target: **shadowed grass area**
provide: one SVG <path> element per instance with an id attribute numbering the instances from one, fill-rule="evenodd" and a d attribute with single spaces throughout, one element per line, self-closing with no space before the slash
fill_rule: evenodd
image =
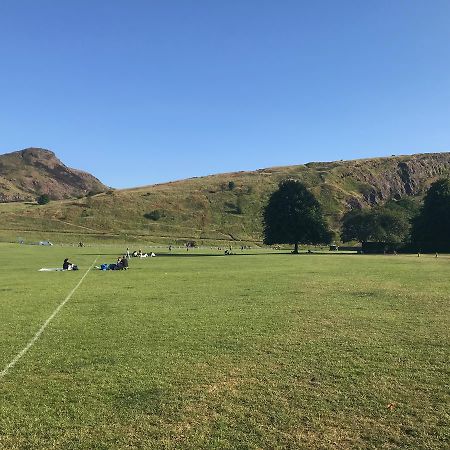
<path id="1" fill-rule="evenodd" d="M 63 448 L 67 449 L 178 448 L 447 448 L 449 441 L 449 350 L 449 309 L 448 305 L 450 257 L 261 254 L 256 251 L 232 256 L 206 257 L 219 252 L 195 250 L 188 257 L 186 251 L 150 259 L 131 259 L 129 271 L 107 272 L 93 270 L 29 352 L 0 382 L 0 448 Z M 67 249 L 1 245 L 0 262 L 1 295 L 0 306 L 0 363 L 2 368 L 21 350 L 49 315 L 76 284 L 98 253 L 98 263 L 115 261 L 114 248 Z M 58 266 L 68 256 L 81 266 L 80 272 L 39 273 L 37 268 Z"/>

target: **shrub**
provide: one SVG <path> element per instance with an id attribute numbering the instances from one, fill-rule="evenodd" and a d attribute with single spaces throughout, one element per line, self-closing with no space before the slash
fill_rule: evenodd
<path id="1" fill-rule="evenodd" d="M 39 205 L 43 205 L 49 203 L 50 201 L 50 199 L 48 195 L 46 194 L 42 194 L 37 198 L 37 202 Z"/>
<path id="2" fill-rule="evenodd" d="M 144 217 L 151 220 L 158 221 L 163 215 L 164 214 L 160 211 L 158 210 L 154 210 L 150 212 L 144 214 Z"/>

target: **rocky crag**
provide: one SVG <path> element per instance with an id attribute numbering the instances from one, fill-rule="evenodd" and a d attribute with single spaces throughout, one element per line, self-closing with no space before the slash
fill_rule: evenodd
<path id="1" fill-rule="evenodd" d="M 0 156 L 0 202 L 28 201 L 33 200 L 40 194 L 47 194 L 54 200 L 85 195 L 89 192 L 101 192 L 109 189 L 95 177 L 85 172 L 67 167 L 58 159 L 52 151 L 38 148 L 29 148 Z"/>

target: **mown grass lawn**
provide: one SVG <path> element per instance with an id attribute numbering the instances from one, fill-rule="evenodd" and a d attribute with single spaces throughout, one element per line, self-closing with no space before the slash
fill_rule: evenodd
<path id="1" fill-rule="evenodd" d="M 110 272 L 91 270 L 74 294 L 27 353 L 0 380 L 0 449 L 69 449 L 180 448 L 192 449 L 345 448 L 449 448 L 449 334 L 450 256 L 378 256 L 325 254 L 303 255 L 250 253 L 224 257 L 218 252 L 197 250 L 161 254 L 156 258 L 130 261 L 130 271 Z M 60 303 L 64 300 L 93 262 L 114 262 L 122 248 L 50 248 L 1 244 L 0 253 L 0 371 L 16 356 Z M 77 272 L 37 272 L 39 267 L 57 267 L 68 256 L 82 268 Z"/>

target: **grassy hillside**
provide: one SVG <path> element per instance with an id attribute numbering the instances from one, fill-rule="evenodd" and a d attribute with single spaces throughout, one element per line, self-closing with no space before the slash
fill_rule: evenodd
<path id="1" fill-rule="evenodd" d="M 360 208 L 382 203 L 391 198 L 398 199 L 410 195 L 420 197 L 432 181 L 450 173 L 450 153 L 441 153 L 325 163 L 312 163 L 305 165 L 269 168 L 250 172 L 240 172 L 207 176 L 158 185 L 111 191 L 78 199 L 55 201 L 43 206 L 28 203 L 0 204 L 0 239 L 9 240 L 20 234 L 31 239 L 55 236 L 57 240 L 71 242 L 80 239 L 93 241 L 102 239 L 150 241 L 157 242 L 182 242 L 192 239 L 208 243 L 224 241 L 255 242 L 261 239 L 261 212 L 269 197 L 282 179 L 293 178 L 303 181 L 314 193 L 321 203 L 331 227 L 337 229 L 343 213 L 351 208 Z"/>
<path id="2" fill-rule="evenodd" d="M 65 166 L 52 151 L 38 148 L 28 148 L 28 149 L 0 155 L 0 201 L 5 202 L 33 200 L 40 194 L 47 194 L 54 199 L 68 198 L 85 195 L 89 192 L 100 192 L 109 189 L 95 177 L 85 172 Z"/>

